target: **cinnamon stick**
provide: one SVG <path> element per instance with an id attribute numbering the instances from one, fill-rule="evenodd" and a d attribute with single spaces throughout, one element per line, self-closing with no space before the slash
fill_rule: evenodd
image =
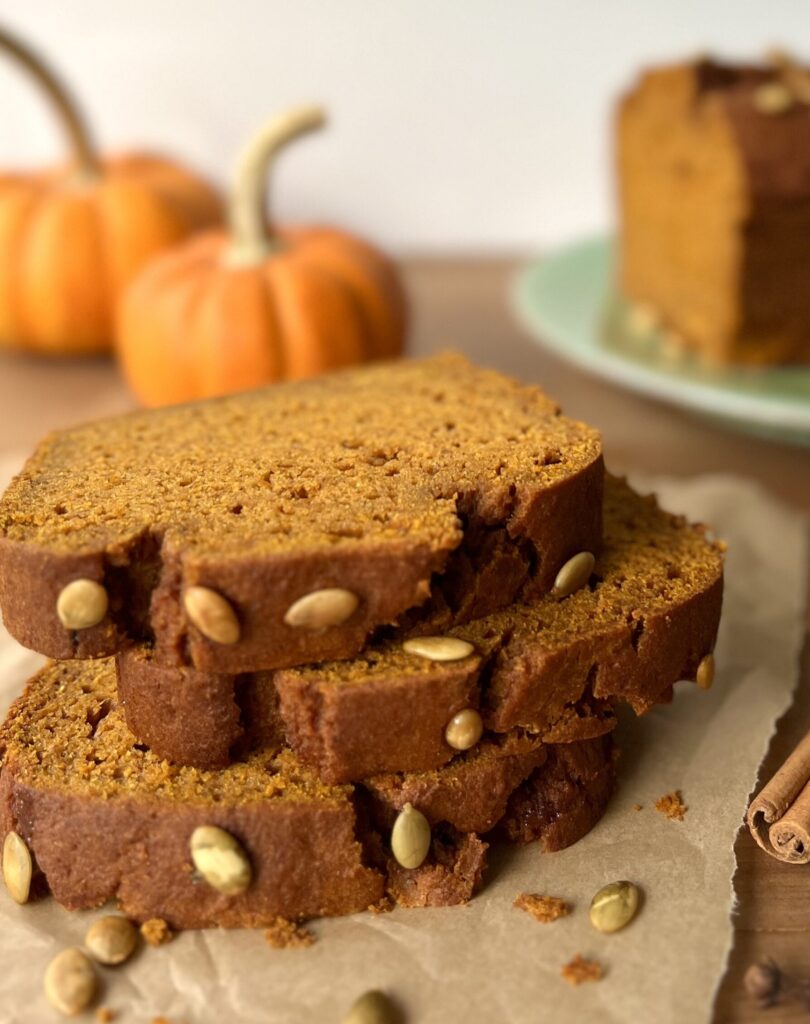
<path id="1" fill-rule="evenodd" d="M 746 818 L 748 826 L 756 842 L 769 854 L 786 863 L 801 864 L 810 862 L 810 733 L 808 733 L 770 781 L 750 804 Z"/>

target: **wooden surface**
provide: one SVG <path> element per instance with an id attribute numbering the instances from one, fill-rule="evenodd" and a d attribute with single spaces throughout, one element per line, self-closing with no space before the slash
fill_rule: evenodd
<path id="1" fill-rule="evenodd" d="M 748 476 L 806 513 L 810 513 L 810 451 L 748 438 L 586 376 L 541 350 L 514 321 L 507 306 L 507 286 L 514 266 L 510 261 L 409 261 L 406 272 L 415 315 L 411 352 L 418 355 L 442 348 L 460 349 L 472 358 L 540 384 L 561 403 L 567 413 L 587 420 L 602 429 L 609 467 L 616 472 L 646 471 L 680 475 L 719 472 Z M 807 1011 L 797 1007 L 777 1007 L 763 1016 L 753 1008 L 741 990 L 741 976 L 749 962 L 770 955 L 786 968 L 810 976 L 810 868 L 781 866 L 761 852 L 744 832 L 737 841 L 738 869 L 735 882 L 739 900 L 734 951 L 718 997 L 715 1020 L 720 1023 L 766 1020 L 772 1024 L 809 1020 Z M 55 363 L 0 357 L 0 455 L 27 452 L 41 435 L 49 429 L 130 408 L 133 404 L 110 362 Z M 803 676 L 795 706 L 781 724 L 762 774 L 773 771 L 810 724 L 810 657 L 805 653 Z"/>

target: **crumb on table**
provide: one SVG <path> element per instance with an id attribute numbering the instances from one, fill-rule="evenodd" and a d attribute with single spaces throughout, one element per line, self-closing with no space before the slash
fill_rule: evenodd
<path id="1" fill-rule="evenodd" d="M 682 802 L 681 790 L 674 790 L 659 798 L 655 803 L 655 809 L 666 817 L 671 820 L 683 821 L 686 812 L 689 808 Z"/>
<path id="2" fill-rule="evenodd" d="M 637 812 L 642 810 L 643 808 L 643 804 L 639 803 L 635 803 L 633 807 L 633 810 Z"/>
<path id="3" fill-rule="evenodd" d="M 172 941 L 175 936 L 166 921 L 161 918 L 153 918 L 147 920 L 141 925 L 140 930 L 141 934 L 148 945 L 155 947 L 160 946 Z"/>
<path id="4" fill-rule="evenodd" d="M 517 895 L 513 902 L 513 906 L 528 913 L 537 921 L 543 923 L 550 923 L 562 917 L 568 916 L 571 912 L 571 906 L 565 899 L 533 893 L 522 892 Z"/>
<path id="5" fill-rule="evenodd" d="M 100 1007 L 96 1010 L 95 1017 L 98 1024 L 112 1024 L 110 1023 L 116 1019 L 116 1012 L 107 1007 Z"/>
<path id="6" fill-rule="evenodd" d="M 263 935 L 269 946 L 276 949 L 305 948 L 311 946 L 317 941 L 315 935 L 305 927 L 282 917 L 277 917 Z"/>
<path id="7" fill-rule="evenodd" d="M 576 986 L 586 982 L 599 981 L 603 976 L 603 967 L 598 961 L 584 959 L 580 954 L 576 954 L 571 961 L 561 968 L 561 977 L 570 984 Z"/>

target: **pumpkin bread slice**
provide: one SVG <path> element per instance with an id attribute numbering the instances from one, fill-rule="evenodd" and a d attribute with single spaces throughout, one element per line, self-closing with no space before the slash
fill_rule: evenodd
<path id="1" fill-rule="evenodd" d="M 555 755 L 535 738 L 513 734 L 413 782 L 415 806 L 423 803 L 432 826 L 432 850 L 421 867 L 407 872 L 394 863 L 388 847 L 389 821 L 401 804 L 402 780 L 378 779 L 373 788 L 326 785 L 277 739 L 221 770 L 172 766 L 149 751 L 128 731 L 116 700 L 114 664 L 109 660 L 53 663 L 35 676 L 11 709 L 0 733 L 0 839 L 13 830 L 27 843 L 37 867 L 36 888 L 47 888 L 68 909 L 94 907 L 116 898 L 124 912 L 138 920 L 161 917 L 174 928 L 268 925 L 279 916 L 291 919 L 356 912 L 377 904 L 387 890 L 408 905 L 440 905 L 468 900 L 483 879 L 487 843 L 466 827 L 491 828 L 507 815 L 512 792 L 541 792 L 552 802 L 555 778 L 546 779 L 546 763 L 553 764 Z M 193 831 L 201 825 L 215 825 L 235 836 L 250 860 L 253 880 L 243 893 L 225 896 L 195 874 L 188 845 Z M 570 843 L 582 835 L 582 822 L 573 818 L 555 826 Z M 478 794 L 454 808 L 451 796 L 475 778 Z"/>
<path id="2" fill-rule="evenodd" d="M 578 551 L 599 551 L 603 470 L 599 433 L 561 416 L 556 405 L 537 390 L 448 355 L 419 361 L 382 364 L 187 406 L 140 412 L 53 434 L 44 441 L 0 501 L 0 605 L 8 630 L 24 645 L 58 659 L 110 656 L 135 641 L 152 641 L 159 662 L 232 674 L 355 656 L 372 630 L 412 611 L 453 622 L 469 620 L 551 587 L 559 568 Z"/>
<path id="3" fill-rule="evenodd" d="M 609 735 L 590 740 L 545 746 L 541 764 L 509 795 L 503 816 L 485 842 L 477 833 L 461 833 L 441 821 L 441 807 L 452 797 L 463 806 L 468 801 L 463 787 L 476 780 L 471 771 L 456 775 L 442 783 L 448 769 L 414 775 L 387 775 L 363 784 L 371 798 L 371 813 L 380 834 L 386 834 L 395 811 L 411 800 L 431 820 L 433 839 L 430 860 L 417 871 L 406 871 L 389 854 L 385 861 L 388 894 L 403 906 L 442 906 L 465 902 L 480 888 L 486 866 L 485 856 L 488 843 L 498 839 L 521 844 L 536 843 L 543 852 L 555 852 L 577 843 L 599 822 L 607 807 L 614 788 L 618 751 Z"/>
<path id="4" fill-rule="evenodd" d="M 639 714 L 668 697 L 675 681 L 695 678 L 699 663 L 714 647 L 722 601 L 722 546 L 707 539 L 704 529 L 661 510 L 652 497 L 641 497 L 624 482 L 608 476 L 605 497 L 605 543 L 588 585 L 560 601 L 549 595 L 449 630 L 449 634 L 472 644 L 471 654 L 456 661 L 436 662 L 404 650 L 402 633 L 373 645 L 351 660 L 235 677 L 161 668 L 143 648 L 119 656 L 119 693 L 132 731 L 163 756 L 181 763 L 225 765 L 240 743 L 261 741 L 265 722 L 275 723 L 278 699 L 286 737 L 301 759 L 331 782 L 353 781 L 384 772 L 429 770 L 449 761 L 456 754 L 444 736 L 450 719 L 465 708 L 479 709 L 486 729 L 501 733 L 523 726 L 550 743 L 588 739 L 610 730 L 615 723 L 612 704 L 626 701 Z"/>

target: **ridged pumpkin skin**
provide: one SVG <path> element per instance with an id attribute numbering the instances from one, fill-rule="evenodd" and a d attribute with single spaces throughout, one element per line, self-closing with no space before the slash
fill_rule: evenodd
<path id="1" fill-rule="evenodd" d="M 107 159 L 99 156 L 81 110 L 48 63 L 23 40 L 0 26 L 0 54 L 20 67 L 43 92 L 65 134 L 71 156 L 64 165 L 45 172 L 0 174 L 0 349 L 20 349 L 43 354 L 62 355 L 97 353 L 112 349 L 116 305 L 122 290 L 150 258 L 198 230 L 222 223 L 224 210 L 218 195 L 209 185 L 174 162 L 149 154 L 130 154 Z"/>
<path id="2" fill-rule="evenodd" d="M 115 307 L 124 288 L 147 261 L 197 231 L 222 222 L 222 204 L 216 192 L 201 180 L 168 160 L 146 155 L 127 155 L 103 162 L 98 175 L 85 180 L 68 170 L 43 175 L 0 175 L 0 348 L 64 355 L 102 352 L 113 348 Z"/>
<path id="3" fill-rule="evenodd" d="M 128 288 L 119 307 L 117 335 L 119 357 L 127 380 L 140 401 L 151 407 L 250 389 L 281 379 L 302 378 L 372 359 L 394 357 L 402 352 L 406 325 L 406 300 L 392 263 L 366 242 L 334 228 L 298 227 L 274 231 L 278 246 L 260 262 L 243 266 L 228 263 L 231 240 L 226 232 L 207 232 L 154 261 Z"/>

